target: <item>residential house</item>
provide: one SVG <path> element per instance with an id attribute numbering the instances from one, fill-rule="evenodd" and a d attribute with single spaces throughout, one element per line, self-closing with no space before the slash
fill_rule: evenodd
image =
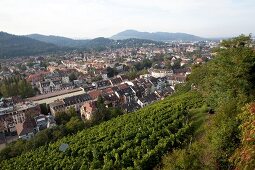
<path id="1" fill-rule="evenodd" d="M 111 84 L 110 80 L 104 80 L 96 82 L 97 89 L 101 89 L 106 88 L 111 86 Z"/>
<path id="2" fill-rule="evenodd" d="M 184 75 L 174 75 L 169 77 L 168 76 L 168 81 L 170 85 L 175 86 L 177 84 L 181 83 L 185 83 L 186 81 L 186 76 Z"/>
<path id="3" fill-rule="evenodd" d="M 37 131 L 35 120 L 31 118 L 27 118 L 24 122 L 20 123 L 17 123 L 16 126 L 18 137 L 22 139 L 27 140 L 31 139 L 35 134 Z"/>
<path id="4" fill-rule="evenodd" d="M 142 107 L 143 107 L 152 103 L 158 100 L 158 96 L 154 93 L 152 93 L 148 95 L 138 99 L 137 103 Z"/>
<path id="5" fill-rule="evenodd" d="M 172 95 L 174 92 L 174 87 L 172 86 L 168 86 L 164 88 L 159 90 L 156 90 L 155 93 L 158 97 L 162 99 L 167 96 Z"/>
<path id="6" fill-rule="evenodd" d="M 115 86 L 122 83 L 122 81 L 121 77 L 117 77 L 110 79 L 110 82 L 112 86 Z"/>
<path id="7" fill-rule="evenodd" d="M 98 97 L 102 95 L 102 91 L 100 90 L 93 90 L 89 92 L 88 93 L 88 94 L 91 98 L 93 100 L 97 100 Z"/>
<path id="8" fill-rule="evenodd" d="M 84 103 L 84 105 L 80 108 L 81 118 L 83 119 L 90 120 L 93 114 L 97 111 L 96 102 L 97 101 L 92 101 L 90 102 Z"/>
<path id="9" fill-rule="evenodd" d="M 125 88 L 121 88 L 114 93 L 116 94 L 119 99 L 120 97 L 120 102 L 124 104 L 125 103 L 126 103 L 137 100 L 136 94 L 134 90 L 129 86 Z"/>
<path id="10" fill-rule="evenodd" d="M 55 121 L 53 116 L 51 115 L 45 115 L 41 114 L 41 115 L 35 117 L 34 119 L 35 119 L 37 131 L 40 131 L 47 128 L 52 128 L 52 127 L 56 126 L 56 121 Z"/>
<path id="11" fill-rule="evenodd" d="M 102 96 L 105 101 L 106 108 L 107 107 L 118 107 L 118 106 L 120 102 L 120 98 L 114 93 L 116 92 L 111 92 L 113 93 L 104 93 Z"/>

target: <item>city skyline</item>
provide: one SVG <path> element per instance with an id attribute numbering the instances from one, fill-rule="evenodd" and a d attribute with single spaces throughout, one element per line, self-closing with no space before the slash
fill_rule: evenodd
<path id="1" fill-rule="evenodd" d="M 36 1 L 28 0 L 19 1 L 15 0 L 1 0 L 0 5 L 0 21 L 1 19 L 0 31 L 8 32 L 13 34 L 22 35 L 37 33 L 47 35 L 54 35 L 63 36 L 71 38 L 83 38 L 110 37 L 117 33 L 128 29 L 132 29 L 144 32 L 182 32 L 208 38 L 217 37 L 227 37 L 236 36 L 243 33 L 244 34 L 254 33 L 255 25 L 252 21 L 252 17 L 255 16 L 255 2 L 251 0 L 245 0 L 241 2 L 236 0 L 192 0 L 188 1 L 182 0 L 177 1 L 173 0 L 141 0 L 137 1 L 133 0 L 126 1 L 122 0 L 72 0 L 40 0 Z"/>

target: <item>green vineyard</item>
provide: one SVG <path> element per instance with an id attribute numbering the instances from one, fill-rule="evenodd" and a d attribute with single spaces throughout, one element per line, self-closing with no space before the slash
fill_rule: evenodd
<path id="1" fill-rule="evenodd" d="M 202 103 L 202 97 L 195 92 L 183 94 L 179 96 L 166 98 L 166 99 L 144 108 L 134 113 L 126 114 L 88 129 L 84 130 L 73 136 L 69 136 L 49 145 L 41 147 L 33 151 L 11 159 L 2 161 L 0 164 L 1 169 L 88 169 L 151 169 L 158 163 L 163 155 L 172 149 L 180 146 L 188 141 L 193 131 L 192 123 L 189 112 L 189 108 L 200 107 Z M 64 152 L 59 151 L 59 147 L 63 142 L 69 145 L 68 149 Z"/>

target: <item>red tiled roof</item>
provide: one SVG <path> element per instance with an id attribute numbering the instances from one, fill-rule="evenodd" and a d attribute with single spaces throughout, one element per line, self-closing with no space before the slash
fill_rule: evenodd
<path id="1" fill-rule="evenodd" d="M 27 77 L 27 81 L 32 81 L 34 79 L 42 79 L 43 77 L 42 76 L 51 73 L 48 71 L 41 71 L 41 72 L 34 74 L 32 74 Z"/>
<path id="2" fill-rule="evenodd" d="M 112 88 L 110 87 L 102 90 L 104 94 L 105 93 L 113 93 L 114 92 Z"/>
<path id="3" fill-rule="evenodd" d="M 97 107 L 96 106 L 96 102 L 88 102 L 87 104 L 86 102 L 83 106 L 85 109 L 84 110 L 91 112 L 95 111 Z"/>
<path id="4" fill-rule="evenodd" d="M 91 91 L 88 93 L 92 99 L 93 100 L 97 99 L 102 93 L 101 90 L 95 90 Z"/>
<path id="5" fill-rule="evenodd" d="M 129 84 L 123 83 L 125 84 L 121 84 L 117 86 L 120 90 L 124 89 L 130 86 L 127 85 Z"/>

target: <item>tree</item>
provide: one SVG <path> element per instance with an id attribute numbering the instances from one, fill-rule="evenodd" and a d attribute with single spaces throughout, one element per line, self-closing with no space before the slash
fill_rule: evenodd
<path id="1" fill-rule="evenodd" d="M 173 69 L 177 69 L 181 68 L 181 64 L 179 63 L 181 63 L 181 59 L 176 59 L 178 60 L 175 60 L 173 65 L 172 68 Z"/>
<path id="2" fill-rule="evenodd" d="M 32 67 L 36 64 L 34 63 L 30 61 L 30 62 L 27 63 L 28 68 L 29 67 Z"/>
<path id="3" fill-rule="evenodd" d="M 68 122 L 69 122 L 72 117 L 78 117 L 77 113 L 76 112 L 74 107 L 70 107 L 66 112 L 60 112 L 56 113 L 55 119 L 57 124 L 60 125 L 64 125 Z"/>
<path id="4" fill-rule="evenodd" d="M 8 87 L 5 83 L 1 85 L 1 92 L 4 97 L 8 97 L 9 95 L 9 88 Z"/>
<path id="5" fill-rule="evenodd" d="M 56 123 L 59 125 L 63 125 L 66 124 L 70 119 L 72 117 L 65 112 L 57 112 L 55 116 Z"/>
<path id="6" fill-rule="evenodd" d="M 68 132 L 71 133 L 76 133 L 81 130 L 83 130 L 85 126 L 83 121 L 81 120 L 77 117 L 72 117 L 69 122 L 67 122 L 65 126 Z"/>
<path id="7" fill-rule="evenodd" d="M 41 62 L 40 64 L 40 68 L 41 67 L 47 68 L 49 65 L 49 63 L 45 62 Z"/>
<path id="8" fill-rule="evenodd" d="M 74 107 L 70 107 L 68 110 L 68 114 L 72 117 L 73 117 L 77 116 L 77 112 L 76 112 Z"/>
<path id="9" fill-rule="evenodd" d="M 92 122 L 100 122 L 104 120 L 105 120 L 107 110 L 105 105 L 104 100 L 102 96 L 99 96 L 96 103 L 97 110 L 96 111 L 93 115 L 92 118 Z"/>
<path id="10" fill-rule="evenodd" d="M 40 104 L 41 113 L 45 115 L 48 115 L 49 111 L 49 109 L 46 104 L 45 102 L 44 104 Z"/>
<path id="11" fill-rule="evenodd" d="M 32 84 L 27 83 L 27 81 L 26 80 L 21 78 L 18 76 L 13 76 L 13 77 L 6 79 L 0 82 L 0 91 L 3 95 L 4 97 L 21 96 L 23 98 L 30 97 L 35 95 L 35 92 L 31 85 Z"/>
<path id="12" fill-rule="evenodd" d="M 101 75 L 94 77 L 90 80 L 93 82 L 99 81 L 103 79 Z"/>
<path id="13" fill-rule="evenodd" d="M 26 80 L 22 79 L 24 80 L 19 80 L 18 85 L 18 89 L 19 93 L 23 99 L 24 98 L 30 97 L 35 95 L 35 93 L 31 85 L 26 82 Z"/>
<path id="14" fill-rule="evenodd" d="M 117 72 L 116 68 L 107 67 L 106 71 L 107 69 L 107 75 L 109 78 L 113 77 L 119 73 Z"/>
<path id="15" fill-rule="evenodd" d="M 226 48 L 236 48 L 245 47 L 249 47 L 249 45 L 250 45 L 252 41 L 251 37 L 251 33 L 249 36 L 246 36 L 243 34 L 239 36 L 231 39 L 225 40 L 222 41 L 221 46 L 225 47 Z"/>
<path id="16" fill-rule="evenodd" d="M 192 74 L 189 76 L 190 82 L 196 84 L 208 100 L 208 103 L 215 106 L 222 103 L 222 101 L 231 100 L 231 98 L 239 98 L 241 99 L 237 102 L 241 105 L 247 101 L 247 96 L 252 97 L 255 85 L 255 55 L 254 51 L 250 48 L 248 43 L 250 42 L 249 37 L 244 37 L 243 35 L 241 36 L 224 42 L 220 45 L 226 47 L 224 48 L 218 49 L 216 58 L 203 65 L 197 67 L 193 69 Z M 247 44 L 244 43 L 247 42 Z"/>
<path id="17" fill-rule="evenodd" d="M 36 137 L 35 137 L 31 140 L 32 144 L 33 147 L 36 148 L 37 148 L 48 143 L 49 142 L 49 138 L 47 129 L 43 130 L 45 131 L 41 131 L 36 134 Z"/>
<path id="18" fill-rule="evenodd" d="M 109 110 L 105 113 L 107 113 L 106 118 L 106 120 L 109 120 L 120 115 L 124 114 L 124 113 L 121 109 L 117 107 L 118 108 L 110 108 L 106 109 Z"/>
<path id="19" fill-rule="evenodd" d="M 17 66 L 20 70 L 25 71 L 27 69 L 25 65 L 23 64 L 18 64 Z"/>
<path id="20" fill-rule="evenodd" d="M 69 75 L 69 79 L 72 83 L 72 81 L 77 80 L 77 77 L 75 73 L 73 72 Z"/>

